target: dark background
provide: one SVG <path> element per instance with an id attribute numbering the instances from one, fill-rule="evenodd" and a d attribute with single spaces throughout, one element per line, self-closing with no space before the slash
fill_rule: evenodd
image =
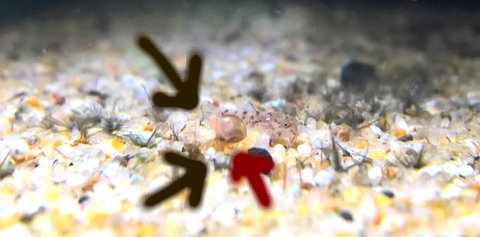
<path id="1" fill-rule="evenodd" d="M 220 1 L 200 1 L 190 0 L 168 1 L 141 0 L 137 1 L 121 0 L 103 0 L 98 1 L 88 0 L 81 1 L 75 0 L 2 0 L 0 11 L 0 22 L 11 21 L 32 17 L 43 12 L 48 12 L 57 11 L 67 13 L 78 13 L 84 11 L 94 11 L 107 12 L 116 9 L 124 8 L 128 9 L 135 8 L 140 9 L 151 3 L 169 5 L 170 7 L 189 8 L 194 8 L 199 4 L 214 5 Z M 453 12 L 474 12 L 480 10 L 480 1 L 472 0 L 372 0 L 286 0 L 282 1 L 276 0 L 265 0 L 274 7 L 279 6 L 285 3 L 296 3 L 306 5 L 313 7 L 317 6 L 338 7 L 350 9 L 373 10 L 389 9 L 393 8 L 401 10 L 409 11 L 417 9 L 437 11 L 441 14 L 446 11 Z M 235 1 L 227 0 L 222 2 L 239 2 Z"/>

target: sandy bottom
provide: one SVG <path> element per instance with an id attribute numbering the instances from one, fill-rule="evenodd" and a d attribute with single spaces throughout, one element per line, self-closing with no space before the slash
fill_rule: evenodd
<path id="1" fill-rule="evenodd" d="M 380 236 L 479 236 L 480 210 L 479 140 L 480 116 L 480 49 L 476 40 L 480 35 L 476 14 L 457 13 L 452 19 L 448 14 L 417 11 L 406 14 L 395 10 L 369 12 L 322 7 L 246 5 L 217 8 L 199 7 L 194 11 L 119 10 L 111 15 L 86 11 L 53 13 L 2 25 L 0 33 L 0 236 Z M 157 91 L 176 92 L 174 87 L 146 54 L 137 47 L 135 39 L 141 33 L 149 35 L 167 56 L 182 76 L 186 69 L 187 59 L 194 50 L 201 53 L 204 61 L 199 104 L 193 111 L 175 109 L 155 109 L 149 98 Z M 203 162 L 209 166 L 202 206 L 194 210 L 187 205 L 188 195 L 185 191 L 153 208 L 142 207 L 142 201 L 145 196 L 181 176 L 183 171 L 165 163 L 163 153 L 173 151 Z M 218 141 L 218 131 L 207 122 L 210 115 L 218 116 L 223 109 L 264 113 L 275 111 L 295 119 L 296 132 L 292 145 L 277 143 L 270 138 L 285 129 L 267 119 L 259 121 L 267 130 L 247 125 L 246 137 L 238 142 Z M 229 179 L 230 156 L 253 147 L 266 149 L 276 164 L 271 174 L 262 176 L 273 202 L 273 207 L 267 210 L 261 208 L 247 183 L 232 185 Z"/>

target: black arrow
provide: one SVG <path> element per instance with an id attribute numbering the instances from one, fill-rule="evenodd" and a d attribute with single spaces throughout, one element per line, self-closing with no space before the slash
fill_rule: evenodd
<path id="1" fill-rule="evenodd" d="M 152 194 L 148 195 L 144 203 L 145 207 L 151 207 L 156 205 L 160 203 L 173 196 L 185 188 L 190 188 L 189 199 L 189 205 L 194 208 L 198 206 L 201 202 L 203 195 L 204 186 L 205 180 L 207 173 L 207 166 L 203 162 L 189 159 L 173 152 L 169 152 L 165 154 L 164 159 L 170 164 L 184 167 L 186 171 L 184 175 L 178 179 L 172 182 L 164 188 Z"/>
<path id="2" fill-rule="evenodd" d="M 138 36 L 138 45 L 149 55 L 152 57 L 157 64 L 164 72 L 167 77 L 178 91 L 176 95 L 172 97 L 160 92 L 156 92 L 153 96 L 153 104 L 159 107 L 171 107 L 182 108 L 186 110 L 192 110 L 199 104 L 199 88 L 202 65 L 202 60 L 199 54 L 194 53 L 190 58 L 188 64 L 188 70 L 186 80 L 182 81 L 178 73 L 165 56 L 153 43 L 151 39 L 146 36 Z"/>

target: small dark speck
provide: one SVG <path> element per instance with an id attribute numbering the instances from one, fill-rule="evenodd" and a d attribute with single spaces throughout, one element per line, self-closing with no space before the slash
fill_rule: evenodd
<path id="1" fill-rule="evenodd" d="M 413 140 L 413 136 L 409 134 L 406 135 L 398 139 L 401 141 L 405 141 L 403 142 L 408 141 L 412 141 Z"/>
<path id="2" fill-rule="evenodd" d="M 96 90 L 91 90 L 86 93 L 89 95 L 99 97 L 100 99 L 105 100 L 108 96 L 108 95 Z"/>
<path id="3" fill-rule="evenodd" d="M 296 56 L 292 55 L 287 55 L 286 58 L 286 60 L 293 62 L 297 62 L 298 60 L 298 58 Z"/>
<path id="4" fill-rule="evenodd" d="M 20 217 L 20 221 L 24 223 L 27 223 L 32 222 L 35 216 L 35 213 L 31 214 L 25 214 Z"/>
<path id="5" fill-rule="evenodd" d="M 83 203 L 89 199 L 89 196 L 83 195 L 85 196 L 80 197 L 78 201 L 78 203 L 82 204 Z"/>
<path id="6" fill-rule="evenodd" d="M 386 196 L 390 198 L 394 198 L 395 195 L 394 192 L 393 192 L 389 190 L 385 190 L 381 192 Z"/>
<path id="7" fill-rule="evenodd" d="M 123 157 L 127 162 L 131 159 L 135 157 L 134 156 L 129 154 L 128 154 Z"/>
<path id="8" fill-rule="evenodd" d="M 349 221 L 353 221 L 353 217 L 350 211 L 346 210 L 342 210 L 340 213 L 340 216 L 346 220 Z"/>

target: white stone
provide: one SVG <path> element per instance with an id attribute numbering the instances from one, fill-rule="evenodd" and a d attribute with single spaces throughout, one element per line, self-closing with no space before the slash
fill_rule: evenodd
<path id="1" fill-rule="evenodd" d="M 480 105 L 480 92 L 469 92 L 468 94 L 467 92 L 467 97 L 469 105 L 473 106 L 477 106 Z"/>
<path id="2" fill-rule="evenodd" d="M 444 199 L 449 199 L 456 198 L 460 197 L 462 189 L 456 185 L 450 184 L 452 185 L 447 185 L 447 186 L 441 193 L 441 197 Z"/>
<path id="3" fill-rule="evenodd" d="M 318 138 L 314 140 L 313 144 L 315 149 L 325 149 L 329 147 L 330 143 L 322 140 L 323 139 Z"/>
<path id="4" fill-rule="evenodd" d="M 200 235 L 202 231 L 204 231 L 206 227 L 201 218 L 202 217 L 200 217 L 196 215 L 194 216 L 191 215 L 187 217 L 186 221 L 186 225 L 185 225 L 187 230 L 191 235 L 196 236 Z"/>
<path id="5" fill-rule="evenodd" d="M 383 220 L 380 225 L 380 229 L 386 232 L 390 232 L 390 231 L 398 229 L 402 229 L 406 224 L 406 222 L 405 217 L 395 214 L 390 214 L 392 215 L 387 215 Z"/>
<path id="6" fill-rule="evenodd" d="M 425 146 L 421 143 L 415 142 L 410 142 L 409 144 L 408 142 L 408 147 L 412 149 L 418 154 L 420 154 L 422 151 L 424 147 Z"/>
<path id="7" fill-rule="evenodd" d="M 85 183 L 88 179 L 88 178 L 83 175 L 75 173 L 69 175 L 66 181 L 66 184 L 71 187 L 76 187 L 81 185 Z"/>
<path id="8" fill-rule="evenodd" d="M 327 186 L 330 184 L 334 177 L 332 172 L 327 170 L 320 170 L 316 175 L 314 179 L 316 185 L 319 186 Z"/>
<path id="9" fill-rule="evenodd" d="M 469 165 L 463 165 L 458 168 L 458 171 L 461 176 L 466 177 L 473 176 L 475 173 L 473 168 Z"/>
<path id="10" fill-rule="evenodd" d="M 27 142 L 23 139 L 17 136 L 13 135 L 6 135 L 2 137 L 3 145 L 4 145 L 10 149 L 13 153 L 21 154 L 25 154 L 29 152 L 30 150 L 30 148 Z"/>
<path id="11" fill-rule="evenodd" d="M 213 147 L 209 147 L 206 152 L 205 155 L 206 160 L 210 160 L 213 159 L 216 152 L 216 151 Z"/>
<path id="12" fill-rule="evenodd" d="M 127 88 L 131 89 L 136 95 L 137 96 L 143 100 L 147 100 L 149 99 L 147 94 L 144 88 L 144 81 L 141 77 L 137 77 L 131 74 L 124 74 L 122 77 L 122 84 Z"/>
<path id="13" fill-rule="evenodd" d="M 381 181 L 383 175 L 382 173 L 382 169 L 380 167 L 376 166 L 368 170 L 368 176 L 371 181 L 375 183 L 377 183 Z"/>
<path id="14" fill-rule="evenodd" d="M 370 125 L 370 128 L 375 135 L 380 136 L 383 134 L 383 131 L 378 127 L 374 125 Z"/>
<path id="15" fill-rule="evenodd" d="M 108 162 L 103 166 L 102 171 L 103 174 L 108 177 L 113 176 L 118 170 L 120 166 L 121 165 L 117 162 Z"/>
<path id="16" fill-rule="evenodd" d="M 278 153 L 282 153 L 286 151 L 284 146 L 280 144 L 277 144 L 276 146 L 275 144 L 274 151 Z"/>
<path id="17" fill-rule="evenodd" d="M 401 152 L 402 150 L 400 145 L 399 142 L 398 142 L 394 140 L 390 140 L 389 142 L 390 146 L 389 147 L 390 149 L 393 153 L 398 155 L 402 153 Z"/>
<path id="18" fill-rule="evenodd" d="M 426 174 L 432 177 L 438 175 L 442 170 L 442 168 L 436 165 L 431 165 L 429 166 L 428 166 L 422 169 L 421 172 L 422 173 Z"/>
<path id="19" fill-rule="evenodd" d="M 311 155 L 312 148 L 311 148 L 310 144 L 306 143 L 301 143 L 303 144 L 300 144 L 297 148 L 298 153 L 302 156 L 305 157 L 307 157 Z"/>
<path id="20" fill-rule="evenodd" d="M 312 184 L 313 186 L 314 182 L 314 178 L 313 171 L 311 168 L 306 168 L 301 171 L 302 179 L 303 183 Z"/>
<path id="21" fill-rule="evenodd" d="M 307 118 L 305 123 L 306 125 L 306 127 L 314 129 L 315 128 L 316 128 L 317 121 L 313 118 L 309 117 L 310 118 Z"/>
<path id="22" fill-rule="evenodd" d="M 223 224 L 221 225 L 229 226 L 233 225 L 234 221 L 235 213 L 235 209 L 233 205 L 231 204 L 224 204 L 217 207 L 212 214 L 212 219 L 219 223 Z"/>
<path id="23" fill-rule="evenodd" d="M 442 164 L 442 169 L 443 171 L 451 176 L 455 176 L 454 177 L 458 176 L 459 173 L 458 168 L 455 164 L 451 163 L 447 163 L 443 165 Z"/>
<path id="24" fill-rule="evenodd" d="M 16 224 L 2 231 L 0 231 L 0 236 L 10 236 L 23 237 L 27 237 L 32 236 L 26 225 Z"/>
<path id="25" fill-rule="evenodd" d="M 274 152 L 270 155 L 272 155 L 272 158 L 275 164 L 280 164 L 283 160 L 283 159 L 282 155 L 276 152 Z"/>

